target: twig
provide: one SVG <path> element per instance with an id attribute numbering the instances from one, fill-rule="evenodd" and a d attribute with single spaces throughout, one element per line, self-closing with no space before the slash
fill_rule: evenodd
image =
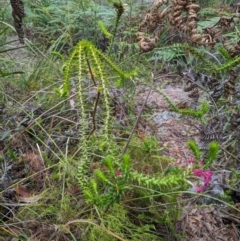
<path id="1" fill-rule="evenodd" d="M 148 99 L 152 91 L 152 90 L 151 86 L 149 90 L 146 98 L 139 113 L 136 121 L 133 127 L 129 137 L 125 146 L 122 153 L 123 154 L 125 153 L 128 147 L 133 135 L 138 124 L 144 109 Z M 157 60 L 157 59 L 155 55 L 154 70 L 151 77 L 152 83 L 154 83 L 155 79 L 156 72 Z"/>
<path id="2" fill-rule="evenodd" d="M 240 162 L 240 160 L 234 155 L 228 151 L 220 145 L 219 144 L 220 149 L 221 149 L 228 154 L 233 158 L 239 162 Z"/>
<path id="3" fill-rule="evenodd" d="M 93 82 L 95 87 L 96 87 L 97 91 L 97 97 L 94 104 L 94 108 L 92 116 L 92 131 L 91 129 L 89 136 L 88 134 L 87 141 L 96 129 L 95 121 L 95 117 L 97 109 L 98 104 L 99 102 L 100 96 L 100 92 L 97 87 L 97 84 L 95 80 L 94 75 L 91 68 L 88 58 L 86 58 L 89 71 Z"/>

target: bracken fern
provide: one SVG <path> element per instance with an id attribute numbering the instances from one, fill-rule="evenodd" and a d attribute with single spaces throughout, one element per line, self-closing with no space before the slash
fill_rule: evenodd
<path id="1" fill-rule="evenodd" d="M 199 69 L 199 70 L 212 75 L 221 74 L 222 72 L 226 72 L 239 65 L 240 63 L 240 59 L 239 55 L 234 58 L 231 57 L 229 51 L 228 53 L 227 49 L 222 46 L 218 48 L 218 52 L 224 57 L 224 63 L 220 64 L 214 64 L 211 59 L 208 59 L 205 53 L 198 49 L 189 45 L 190 44 L 184 43 L 176 43 L 178 44 L 174 44 L 167 46 L 165 46 L 160 48 L 156 48 L 159 54 L 161 52 L 163 56 L 168 52 L 166 51 L 172 50 L 177 53 L 179 52 L 183 52 L 189 55 L 189 54 L 196 58 L 197 62 L 198 60 L 198 65 L 195 67 Z"/>

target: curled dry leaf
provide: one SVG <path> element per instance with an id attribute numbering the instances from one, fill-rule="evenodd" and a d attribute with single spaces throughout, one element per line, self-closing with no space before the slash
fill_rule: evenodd
<path id="1" fill-rule="evenodd" d="M 216 24 L 201 32 L 198 29 L 197 20 L 198 22 L 198 13 L 200 9 L 200 5 L 189 0 L 174 0 L 170 2 L 161 0 L 155 0 L 151 7 L 150 13 L 146 13 L 144 20 L 140 23 L 138 31 L 142 33 L 142 38 L 138 38 L 139 44 L 140 49 L 145 52 L 151 51 L 155 47 L 155 43 L 158 38 L 161 34 L 164 29 L 164 26 L 167 21 L 177 30 L 186 34 L 187 41 L 191 41 L 192 43 L 200 45 L 213 47 L 217 41 L 222 40 L 222 34 L 230 30 L 235 30 L 235 24 L 234 17 L 230 18 L 226 17 L 221 17 L 219 21 Z M 154 38 L 146 37 L 143 33 L 154 33 Z M 237 56 L 238 52 L 235 47 L 232 51 L 231 55 Z M 240 6 L 237 6 L 237 11 L 236 15 L 240 15 L 239 11 Z M 166 4 L 170 5 L 163 9 L 162 6 Z"/>
<path id="2" fill-rule="evenodd" d="M 15 190 L 18 195 L 24 198 L 29 198 L 31 196 L 29 192 L 28 192 L 26 188 L 18 184 L 17 183 L 14 187 Z"/>
<path id="3" fill-rule="evenodd" d="M 30 203 L 28 204 L 33 203 L 39 201 L 41 197 L 41 194 L 37 195 L 36 195 L 28 197 L 19 197 L 19 201 L 25 203 Z"/>
<path id="4" fill-rule="evenodd" d="M 30 203 L 37 202 L 41 197 L 40 193 L 39 195 L 31 195 L 24 186 L 22 186 L 18 184 L 17 183 L 14 187 L 15 190 L 18 196 L 18 201 L 21 202 L 26 203 Z"/>

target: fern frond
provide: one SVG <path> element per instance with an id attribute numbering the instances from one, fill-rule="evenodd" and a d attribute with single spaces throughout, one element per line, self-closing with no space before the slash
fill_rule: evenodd
<path id="1" fill-rule="evenodd" d="M 139 186 L 148 187 L 146 188 L 162 191 L 166 191 L 177 190 L 181 189 L 185 186 L 186 182 L 184 177 L 182 176 L 184 175 L 172 175 L 162 176 L 158 178 L 152 177 L 147 175 L 141 174 L 137 172 L 131 172 L 130 175 L 130 179 L 133 181 L 137 182 Z"/>
<path id="2" fill-rule="evenodd" d="M 218 52 L 224 57 L 225 61 L 230 61 L 232 59 L 231 56 L 227 50 L 227 49 L 222 46 L 221 45 L 218 49 Z"/>
<path id="3" fill-rule="evenodd" d="M 172 102 L 168 96 L 159 89 L 157 89 L 158 93 L 160 93 L 169 105 L 172 110 L 177 113 L 187 115 L 194 117 L 199 118 L 202 120 L 202 117 L 208 112 L 209 108 L 209 106 L 207 102 L 203 102 L 201 106 L 198 110 L 188 109 L 189 108 L 184 109 L 180 109 Z"/>
<path id="4" fill-rule="evenodd" d="M 195 48 L 190 46 L 186 43 L 184 45 L 185 50 L 193 55 L 193 56 L 197 58 L 199 63 L 200 63 L 199 66 L 204 65 L 204 69 L 205 71 L 210 73 L 213 74 L 215 73 L 215 68 L 216 70 L 217 65 L 216 65 L 211 61 L 207 58 L 205 54 L 199 50 Z"/>
<path id="5" fill-rule="evenodd" d="M 113 36 L 106 28 L 103 22 L 102 21 L 98 21 L 98 25 L 101 31 L 107 38 L 112 39 L 113 37 Z"/>
<path id="6" fill-rule="evenodd" d="M 163 47 L 159 48 L 156 48 L 156 50 L 159 50 L 163 52 L 164 55 L 164 51 L 172 50 L 176 52 L 177 52 L 185 53 L 188 57 L 190 54 L 196 58 L 200 64 L 198 65 L 204 64 L 204 67 L 206 71 L 210 71 L 212 74 L 215 73 L 217 66 L 218 65 L 213 64 L 212 61 L 208 60 L 206 57 L 206 55 L 197 49 L 191 46 L 187 43 L 178 43 Z"/>
<path id="7" fill-rule="evenodd" d="M 240 56 L 236 57 L 235 59 L 228 61 L 222 65 L 221 65 L 218 67 L 216 69 L 217 72 L 224 72 L 229 70 L 235 67 L 240 64 Z"/>
<path id="8" fill-rule="evenodd" d="M 115 71 L 123 81 L 125 79 L 130 79 L 128 78 L 135 76 L 137 73 L 138 69 L 136 68 L 132 71 L 128 73 L 125 72 L 120 69 L 117 64 L 115 64 L 112 60 L 111 62 L 110 58 L 99 50 L 97 50 L 100 57 Z"/>

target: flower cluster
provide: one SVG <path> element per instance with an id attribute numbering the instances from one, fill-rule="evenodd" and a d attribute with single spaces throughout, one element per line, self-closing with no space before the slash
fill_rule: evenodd
<path id="1" fill-rule="evenodd" d="M 195 169 L 193 170 L 193 174 L 201 179 L 200 185 L 198 185 L 194 184 L 193 186 L 197 193 L 199 193 L 203 191 L 207 186 L 212 179 L 212 172 L 209 170 L 204 171 L 201 167 L 200 169 Z"/>
<path id="2" fill-rule="evenodd" d="M 200 180 L 198 184 L 192 184 L 193 187 L 196 192 L 199 193 L 203 191 L 211 181 L 212 179 L 212 175 L 213 175 L 212 171 L 208 170 L 204 170 L 203 168 L 199 168 L 197 169 L 193 169 L 193 172 L 194 176 L 198 177 Z M 196 162 L 194 158 L 189 158 L 188 161 L 189 164 L 192 165 Z M 202 160 L 198 161 L 197 166 L 201 166 L 202 164 Z"/>

